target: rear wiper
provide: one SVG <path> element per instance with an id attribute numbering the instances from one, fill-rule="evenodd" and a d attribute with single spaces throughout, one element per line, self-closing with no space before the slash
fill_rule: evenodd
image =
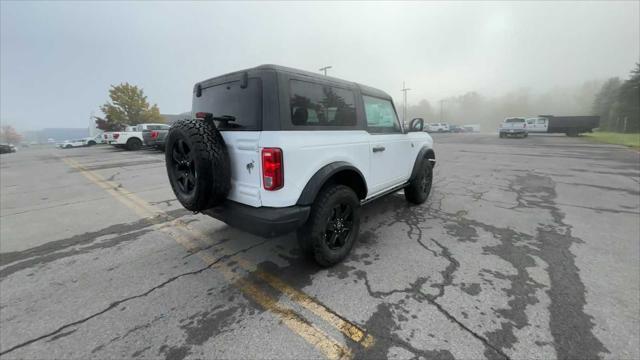
<path id="1" fill-rule="evenodd" d="M 213 114 L 205 112 L 197 112 L 195 117 L 200 119 L 211 120 L 215 120 L 221 122 L 223 127 L 236 128 L 241 128 L 244 126 L 230 122 L 236 121 L 236 117 L 231 115 L 227 115 L 213 116 Z"/>
<path id="2" fill-rule="evenodd" d="M 236 120 L 236 117 L 231 115 L 223 115 L 219 116 L 212 117 L 213 121 L 214 120 L 220 121 L 223 126 L 223 127 L 232 128 L 242 128 L 243 126 L 239 124 L 233 123 L 229 123 Z"/>
<path id="3" fill-rule="evenodd" d="M 236 117 L 231 115 L 222 115 L 220 116 L 216 116 L 212 117 L 213 120 L 224 121 L 228 122 L 229 121 L 235 121 L 236 119 Z"/>

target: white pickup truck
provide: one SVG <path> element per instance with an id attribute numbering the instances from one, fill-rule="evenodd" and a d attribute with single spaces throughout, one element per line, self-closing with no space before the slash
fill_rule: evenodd
<path id="1" fill-rule="evenodd" d="M 445 123 L 434 123 L 430 124 L 426 124 L 426 131 L 429 132 L 450 132 L 450 128 L 449 124 Z"/>
<path id="2" fill-rule="evenodd" d="M 104 135 L 105 142 L 114 146 L 124 148 L 128 150 L 138 150 L 144 145 L 143 132 L 147 130 L 154 130 L 163 129 L 168 125 L 164 124 L 155 124 L 152 123 L 148 124 L 141 124 L 134 126 L 127 126 L 124 131 L 106 132 Z"/>
<path id="3" fill-rule="evenodd" d="M 498 130 L 500 139 L 509 136 L 516 136 L 526 138 L 528 135 L 528 131 L 526 122 L 525 118 L 513 117 L 515 118 L 506 118 L 500 126 Z"/>

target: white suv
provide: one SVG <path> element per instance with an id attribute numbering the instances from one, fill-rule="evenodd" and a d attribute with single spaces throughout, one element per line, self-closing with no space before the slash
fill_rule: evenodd
<path id="1" fill-rule="evenodd" d="M 303 71 L 272 65 L 265 65 L 196 83 L 193 96 L 193 119 L 179 121 L 172 126 L 166 140 L 166 165 L 171 186 L 181 204 L 189 210 L 202 212 L 231 225 L 262 236 L 273 236 L 297 230 L 299 243 L 304 252 L 313 256 L 323 266 L 333 265 L 348 255 L 358 236 L 360 206 L 379 197 L 404 189 L 406 200 L 418 204 L 423 203 L 429 195 L 435 158 L 431 136 L 422 131 L 423 119 L 413 119 L 410 131 L 400 126 L 391 97 L 384 92 L 367 86 Z"/>

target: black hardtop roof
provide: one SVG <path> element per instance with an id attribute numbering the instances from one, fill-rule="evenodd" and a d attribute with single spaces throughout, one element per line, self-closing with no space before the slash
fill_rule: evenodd
<path id="1" fill-rule="evenodd" d="M 278 65 L 270 64 L 264 64 L 255 67 L 237 71 L 218 76 L 196 83 L 194 89 L 199 84 L 204 85 L 210 83 L 216 83 L 227 78 L 233 78 L 245 72 L 250 74 L 262 71 L 271 71 L 292 74 L 300 76 L 307 77 L 311 80 L 327 81 L 337 84 L 335 85 L 351 88 L 358 88 L 363 92 L 369 95 L 383 98 L 392 99 L 390 95 L 383 91 L 369 86 L 337 78 L 303 70 Z"/>

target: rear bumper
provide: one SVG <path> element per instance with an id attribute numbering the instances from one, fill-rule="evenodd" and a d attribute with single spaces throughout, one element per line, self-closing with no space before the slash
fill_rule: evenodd
<path id="1" fill-rule="evenodd" d="M 164 146 L 164 141 L 162 140 L 156 140 L 146 139 L 145 138 L 144 143 L 146 146 L 155 147 L 159 147 Z"/>
<path id="2" fill-rule="evenodd" d="M 267 207 L 253 207 L 228 200 L 219 206 L 203 211 L 203 213 L 226 223 L 232 226 L 256 235 L 266 237 L 272 237 L 288 233 L 298 228 L 304 224 L 309 216 L 310 210 L 310 206 L 295 206 L 279 208 Z"/>
<path id="3" fill-rule="evenodd" d="M 509 134 L 521 134 L 529 132 L 525 129 L 500 129 L 499 131 L 500 133 Z"/>

